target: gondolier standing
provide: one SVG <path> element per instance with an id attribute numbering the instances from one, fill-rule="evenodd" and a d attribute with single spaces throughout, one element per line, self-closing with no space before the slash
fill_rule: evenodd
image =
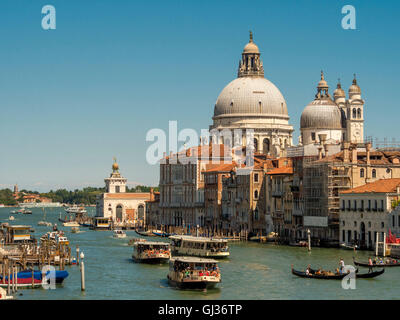
<path id="1" fill-rule="evenodd" d="M 367 272 L 372 272 L 373 263 L 371 257 L 369 257 L 368 261 L 369 271 Z"/>
<path id="2" fill-rule="evenodd" d="M 340 257 L 339 268 L 340 273 L 343 273 L 344 271 L 345 263 L 344 265 L 344 260 L 341 258 Z"/>

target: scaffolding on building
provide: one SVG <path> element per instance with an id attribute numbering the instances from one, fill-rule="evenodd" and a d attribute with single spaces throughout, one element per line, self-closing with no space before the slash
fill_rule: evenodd
<path id="1" fill-rule="evenodd" d="M 326 230 L 319 230 L 319 238 L 326 240 L 338 239 L 338 230 L 339 220 L 340 202 L 339 195 L 341 191 L 351 188 L 351 163 L 340 162 L 331 160 L 333 161 L 314 161 L 304 163 L 303 187 L 304 197 L 304 207 L 305 205 L 304 215 L 314 217 L 327 217 L 328 227 Z"/>

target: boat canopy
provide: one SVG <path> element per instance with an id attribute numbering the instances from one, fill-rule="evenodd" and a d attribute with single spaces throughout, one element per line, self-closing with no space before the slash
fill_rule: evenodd
<path id="1" fill-rule="evenodd" d="M 194 242 L 205 242 L 224 243 L 228 243 L 228 240 L 226 239 L 221 239 L 202 237 L 189 236 L 181 235 L 173 235 L 169 237 L 169 238 L 173 240 L 180 240 Z"/>
<path id="2" fill-rule="evenodd" d="M 186 257 L 175 257 L 170 259 L 170 260 L 172 263 L 177 262 L 187 263 L 206 264 L 215 264 L 219 262 L 217 260 L 197 257 L 188 257 L 184 256 Z"/>

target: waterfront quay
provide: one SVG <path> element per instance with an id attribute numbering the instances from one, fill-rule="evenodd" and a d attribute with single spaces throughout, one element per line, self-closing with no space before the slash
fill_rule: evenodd
<path id="1" fill-rule="evenodd" d="M 357 260 L 366 261 L 373 251 L 355 251 L 330 248 L 313 248 L 309 253 L 306 247 L 292 247 L 270 243 L 240 242 L 229 242 L 230 257 L 219 262 L 223 281 L 214 289 L 205 291 L 178 290 L 169 286 L 167 281 L 168 265 L 149 265 L 132 262 L 132 247 L 128 245 L 130 239 L 140 237 L 133 231 L 127 231 L 127 239 L 114 239 L 111 231 L 94 231 L 84 227 L 77 233 L 71 233 L 70 228 L 59 226 L 59 229 L 64 231 L 71 244 L 71 252 L 75 251 L 77 245 L 85 255 L 86 290 L 82 292 L 79 267 L 75 265 L 66 265 L 69 276 L 62 285 L 58 285 L 56 290 L 34 289 L 19 289 L 15 297 L 20 300 L 27 299 L 54 299 L 58 300 L 93 299 L 121 300 L 138 299 L 345 299 L 397 299 L 400 288 L 400 268 L 390 268 L 381 276 L 375 279 L 357 281 L 355 290 L 343 290 L 340 281 L 328 281 L 297 278 L 291 274 L 291 263 L 297 269 L 304 270 L 308 264 L 316 268 L 332 270 L 338 267 L 339 259 L 343 258 L 346 264 L 352 264 L 352 257 L 355 256 Z M 42 218 L 41 209 L 33 208 L 33 215 L 15 215 L 14 224 L 32 225 L 36 231 L 32 234 L 37 238 L 48 231 L 49 227 L 37 226 L 37 222 Z M 61 208 L 52 208 L 47 211 L 47 220 L 56 224 Z M 6 221 L 12 208 L 0 208 L 0 221 Z M 87 208 L 89 215 L 94 215 L 94 208 Z M 161 241 L 169 241 L 164 238 L 155 238 Z"/>

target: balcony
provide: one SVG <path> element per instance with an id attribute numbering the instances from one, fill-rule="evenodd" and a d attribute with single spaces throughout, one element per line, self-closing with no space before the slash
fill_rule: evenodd
<path id="1" fill-rule="evenodd" d="M 283 195 L 283 191 L 279 191 L 276 190 L 272 191 L 272 196 L 275 197 L 282 197 Z"/>

